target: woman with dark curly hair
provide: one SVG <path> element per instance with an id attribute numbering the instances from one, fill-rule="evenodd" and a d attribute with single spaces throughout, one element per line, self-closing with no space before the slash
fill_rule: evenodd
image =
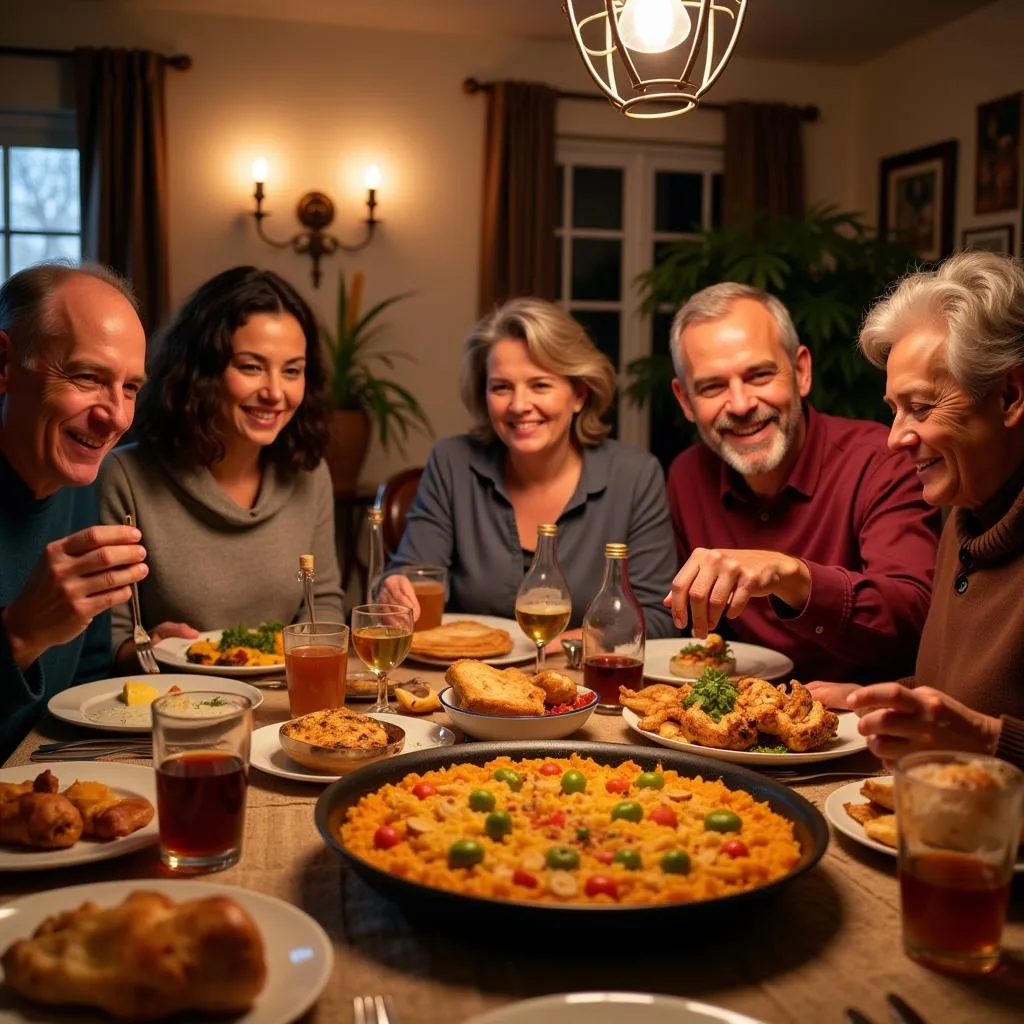
<path id="1" fill-rule="evenodd" d="M 121 522 L 126 514 L 134 513 L 146 547 L 149 576 L 138 585 L 143 623 L 156 640 L 241 624 L 253 627 L 264 621 L 292 622 L 301 614 L 302 590 L 295 578 L 300 553 L 315 555 L 317 616 L 341 622 L 344 604 L 334 541 L 333 492 L 324 456 L 330 405 L 326 365 L 313 312 L 289 284 L 272 272 L 242 265 L 214 276 L 189 297 L 157 343 L 135 418 L 137 442 L 113 451 L 101 472 L 101 514 L 104 522 Z M 114 647 L 123 661 L 133 654 L 129 610 L 122 606 L 113 619 Z"/>

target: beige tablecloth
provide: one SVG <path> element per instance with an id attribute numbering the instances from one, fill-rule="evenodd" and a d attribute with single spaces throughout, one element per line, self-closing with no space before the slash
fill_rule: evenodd
<path id="1" fill-rule="evenodd" d="M 335 945 L 334 974 L 315 1008 L 303 1020 L 320 1024 L 348 1024 L 353 995 L 391 993 L 403 1024 L 457 1024 L 505 1002 L 551 993 L 584 990 L 648 991 L 686 996 L 744 1012 L 769 1024 L 845 1022 L 844 1007 L 856 1006 L 880 1022 L 889 1020 L 883 997 L 890 990 L 903 996 L 932 1024 L 997 1024 L 1024 1020 L 1024 956 L 996 975 L 976 982 L 936 974 L 913 963 L 902 953 L 895 860 L 836 835 L 820 865 L 772 899 L 751 907 L 742 917 L 732 915 L 691 928 L 684 912 L 672 933 L 625 940 L 606 930 L 582 930 L 575 936 L 553 936 L 540 932 L 526 940 L 479 927 L 455 932 L 404 917 L 400 908 L 364 884 L 318 836 L 312 810 L 321 788 L 252 772 L 244 852 L 240 865 L 207 879 L 276 896 L 304 909 L 324 927 Z M 62 885 L 158 875 L 158 854 L 152 849 L 118 859 L 67 871 L 0 875 L 0 901 Z M 89 733 L 46 717 L 18 748 L 8 764 L 28 764 L 29 753 L 43 740 L 78 738 Z M 577 739 L 640 743 L 619 717 L 594 715 Z M 1024 878 L 1017 877 L 1006 938 L 1009 948 L 1024 951 Z M 257 726 L 288 718 L 285 692 L 268 688 Z M 850 779 L 828 779 L 794 786 L 819 808 L 830 791 Z M 868 754 L 820 764 L 820 768 L 874 767 Z M 416 672 L 436 685 L 437 673 Z"/>

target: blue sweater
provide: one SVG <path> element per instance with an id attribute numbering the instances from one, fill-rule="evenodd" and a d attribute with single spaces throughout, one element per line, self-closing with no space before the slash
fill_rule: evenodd
<path id="1" fill-rule="evenodd" d="M 0 761 L 5 760 L 39 717 L 52 695 L 74 684 L 112 675 L 111 627 L 109 612 L 96 617 L 88 629 L 69 643 L 48 648 L 25 672 L 15 664 L 5 631 L 0 627 Z M 0 460 L 0 608 L 4 608 L 21 593 L 48 543 L 99 523 L 97 487 L 65 488 L 39 501 L 1 455 Z"/>

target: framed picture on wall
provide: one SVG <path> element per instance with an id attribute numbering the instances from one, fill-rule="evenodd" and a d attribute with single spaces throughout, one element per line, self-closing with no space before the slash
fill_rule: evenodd
<path id="1" fill-rule="evenodd" d="M 963 229 L 961 247 L 965 249 L 972 249 L 988 251 L 1010 255 L 1014 255 L 1014 224 L 1002 224 L 998 225 Z"/>
<path id="2" fill-rule="evenodd" d="M 985 213 L 1016 209 L 1020 202 L 1021 178 L 1022 92 L 979 105 L 977 109 L 977 150 L 975 180 L 975 213 Z"/>
<path id="3" fill-rule="evenodd" d="M 899 239 L 910 245 L 924 262 L 940 260 L 954 249 L 955 188 L 958 142 L 950 140 L 924 148 L 885 158 L 880 163 L 879 206 L 879 231 L 886 236 Z"/>

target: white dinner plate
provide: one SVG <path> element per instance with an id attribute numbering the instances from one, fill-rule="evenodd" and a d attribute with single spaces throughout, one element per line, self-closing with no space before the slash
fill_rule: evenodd
<path id="1" fill-rule="evenodd" d="M 147 720 L 143 723 L 133 721 L 126 724 L 102 719 L 116 709 L 130 711 L 120 699 L 125 682 L 132 680 L 152 685 L 162 697 L 175 684 L 184 692 L 197 692 L 204 691 L 234 694 L 247 697 L 255 710 L 263 701 L 263 694 L 253 686 L 237 680 L 221 678 L 214 680 L 190 675 L 162 674 L 152 675 L 136 675 L 96 681 L 71 687 L 54 695 L 47 704 L 48 710 L 57 718 L 70 723 L 110 732 L 146 733 L 152 731 L 151 715 L 144 716 Z"/>
<path id="2" fill-rule="evenodd" d="M 858 717 L 850 712 L 839 713 L 838 735 L 818 749 L 806 752 L 766 753 L 718 749 L 661 736 L 654 732 L 643 730 L 639 727 L 640 715 L 625 706 L 622 710 L 624 721 L 640 735 L 666 747 L 733 763 L 779 768 L 843 757 L 867 748 L 867 738 L 857 732 Z"/>
<path id="3" fill-rule="evenodd" d="M 846 813 L 843 804 L 848 803 L 869 803 L 868 799 L 861 794 L 863 780 L 845 784 L 831 792 L 824 802 L 823 809 L 825 816 L 838 831 L 865 846 L 893 857 L 897 856 L 897 850 L 868 837 L 865 833 L 862 825 Z M 1024 853 L 1020 853 L 1014 871 L 1019 874 L 1024 874 Z M 889 780 L 892 776 L 879 776 L 878 780 Z"/>
<path id="4" fill-rule="evenodd" d="M 631 1024 L 763 1024 L 763 1022 L 739 1013 L 693 1000 L 655 994 L 611 992 L 580 992 L 536 998 L 513 1003 L 468 1020 L 464 1024 L 624 1024 L 627 1020 Z"/>
<path id="5" fill-rule="evenodd" d="M 155 813 L 153 820 L 143 828 L 127 836 L 110 840 L 83 838 L 67 849 L 48 850 L 11 846 L 0 846 L 0 872 L 55 869 L 114 858 L 156 843 L 159 837 Z M 0 769 L 0 782 L 17 783 L 33 779 L 47 769 L 57 778 L 61 793 L 77 780 L 99 782 L 110 787 L 121 797 L 143 797 L 156 806 L 155 775 L 153 768 L 109 762 L 70 761 L 42 765 L 32 764 Z"/>
<path id="6" fill-rule="evenodd" d="M 478 660 L 497 666 L 517 664 L 536 659 L 537 646 L 522 632 L 514 619 L 466 613 L 445 613 L 443 617 L 443 623 L 462 620 L 471 620 L 486 626 L 507 631 L 512 639 L 513 647 L 508 654 Z M 439 659 L 410 653 L 408 659 L 425 664 L 446 667 L 455 659 Z"/>
<path id="7" fill-rule="evenodd" d="M 256 729 L 252 735 L 250 758 L 251 765 L 266 773 L 297 781 L 326 784 L 336 781 L 340 776 L 307 768 L 290 759 L 280 747 L 279 736 L 280 722 Z M 369 717 L 399 725 L 406 732 L 406 740 L 399 758 L 405 753 L 435 747 L 451 746 L 456 742 L 455 733 L 450 729 L 433 721 L 420 719 L 410 716 L 385 713 L 373 713 Z"/>
<path id="8" fill-rule="evenodd" d="M 279 899 L 237 887 L 203 881 L 167 879 L 139 879 L 88 884 L 54 889 L 17 899 L 2 906 L 4 938 L 28 937 L 45 918 L 64 910 L 76 908 L 88 900 L 104 907 L 120 904 L 132 891 L 158 891 L 179 902 L 216 895 L 232 898 L 249 913 L 263 937 L 267 970 L 266 984 L 249 1012 L 229 1017 L 231 1024 L 289 1024 L 299 1018 L 315 1003 L 330 977 L 334 956 L 331 942 L 320 925 L 303 911 Z M 32 1004 L 19 999 L 5 986 L 0 991 L 0 1024 L 20 1024 L 57 1018 L 57 1011 Z M 110 1018 L 95 1011 L 63 1009 L 58 1018 L 67 1024 L 109 1024 Z M 214 1020 L 191 1013 L 182 1018 L 197 1024 Z"/>
<path id="9" fill-rule="evenodd" d="M 793 661 L 785 655 L 765 647 L 741 642 L 728 641 L 729 646 L 736 661 L 734 676 L 753 676 L 768 680 L 789 677 L 794 667 Z M 692 644 L 703 644 L 699 639 L 686 637 L 647 640 L 645 650 L 644 677 L 676 685 L 688 682 L 684 678 L 671 673 L 669 666 L 670 659 L 679 652 L 682 647 Z"/>
<path id="10" fill-rule="evenodd" d="M 200 632 L 198 637 L 194 639 L 174 637 L 164 639 L 153 646 L 153 653 L 158 662 L 175 670 L 230 677 L 264 675 L 272 673 L 284 674 L 285 666 L 283 662 L 275 665 L 252 665 L 232 666 L 200 665 L 188 661 L 186 654 L 189 647 L 200 640 L 205 640 L 216 644 L 220 641 L 223 630 Z"/>

